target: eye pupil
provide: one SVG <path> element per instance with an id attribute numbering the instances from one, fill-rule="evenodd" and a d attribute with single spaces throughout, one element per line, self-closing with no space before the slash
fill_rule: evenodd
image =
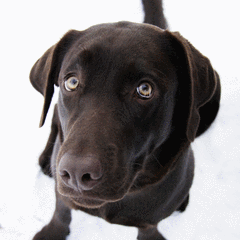
<path id="1" fill-rule="evenodd" d="M 141 85 L 142 92 L 143 91 L 148 92 L 149 90 L 149 85 L 145 84 Z"/>
<path id="2" fill-rule="evenodd" d="M 140 97 L 145 98 L 150 98 L 152 95 L 153 90 L 151 85 L 148 83 L 143 83 L 139 85 L 137 89 L 137 92 Z"/>
<path id="3" fill-rule="evenodd" d="M 65 87 L 67 91 L 72 91 L 76 89 L 79 84 L 79 80 L 78 79 L 74 77 L 70 77 L 69 79 L 65 81 Z"/>
<path id="4" fill-rule="evenodd" d="M 72 80 L 71 78 L 71 83 L 72 85 L 76 85 L 77 83 L 77 81 L 74 77 Z"/>

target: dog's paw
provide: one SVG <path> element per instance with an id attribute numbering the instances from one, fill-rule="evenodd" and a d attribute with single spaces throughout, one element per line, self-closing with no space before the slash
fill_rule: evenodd
<path id="1" fill-rule="evenodd" d="M 137 239 L 140 240 L 166 240 L 166 237 L 165 239 L 159 231 L 158 233 L 157 227 L 152 227 L 154 228 L 142 229 L 140 228 L 138 232 L 138 236 Z"/>
<path id="2" fill-rule="evenodd" d="M 49 225 L 43 227 L 43 229 L 34 236 L 33 240 L 65 240 L 67 236 L 70 232 L 69 228 L 65 229 L 66 228 L 57 228 L 53 226 Z"/>
<path id="3" fill-rule="evenodd" d="M 188 205 L 189 201 L 189 193 L 188 196 L 186 198 L 177 210 L 177 211 L 182 212 L 184 212 L 186 209 Z"/>
<path id="4" fill-rule="evenodd" d="M 43 173 L 46 175 L 50 177 L 52 177 L 52 175 L 50 163 L 51 162 L 50 157 L 43 152 L 40 156 L 39 159 L 39 164 Z"/>

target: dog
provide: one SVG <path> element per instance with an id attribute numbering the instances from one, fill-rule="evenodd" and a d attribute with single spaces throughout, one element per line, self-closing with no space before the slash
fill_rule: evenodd
<path id="1" fill-rule="evenodd" d="M 111 223 L 138 227 L 138 240 L 164 240 L 164 236 L 157 230 L 157 224 L 175 211 L 183 212 L 188 205 L 190 188 L 192 184 L 194 173 L 194 159 L 191 143 L 208 129 L 217 116 L 220 102 L 220 82 L 218 74 L 212 67 L 210 61 L 197 50 L 179 33 L 166 30 L 167 24 L 163 14 L 161 1 L 154 0 L 148 1 L 143 1 L 145 12 L 145 23 L 120 22 L 96 25 L 84 31 L 70 30 L 36 62 L 30 73 L 30 80 L 34 88 L 44 96 L 44 104 L 40 124 L 43 125 L 54 93 L 54 85 L 59 87 L 59 98 L 54 110 L 50 135 L 45 148 L 39 159 L 39 163 L 44 173 L 54 178 L 56 183 L 56 208 L 50 223 L 34 236 L 34 240 L 46 239 L 51 240 L 64 240 L 69 233 L 69 226 L 71 219 L 71 209 L 77 209 L 102 218 Z"/>

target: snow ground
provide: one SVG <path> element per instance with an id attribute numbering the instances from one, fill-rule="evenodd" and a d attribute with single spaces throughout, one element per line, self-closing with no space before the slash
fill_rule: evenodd
<path id="1" fill-rule="evenodd" d="M 29 71 L 34 63 L 49 47 L 57 42 L 64 33 L 70 29 L 76 29 L 81 30 L 98 23 L 125 20 L 141 22 L 143 17 L 140 0 L 103 1 L 93 0 L 86 1 L 74 0 L 62 1 L 46 0 L 38 1 L 20 0 L 13 0 L 0 2 L 1 42 L 0 46 L 1 90 L 0 98 L 1 108 L 1 132 L 2 138 L 0 168 L 0 239 L 9 240 L 29 240 L 44 225 L 50 220 L 54 209 L 53 181 L 40 173 L 37 163 L 37 159 L 44 146 L 49 132 L 50 116 L 43 128 L 38 129 L 38 125 L 43 101 L 42 96 L 33 89 L 28 80 Z M 221 109 L 217 120 L 210 131 L 195 141 L 193 145 L 196 159 L 195 179 L 191 191 L 190 203 L 185 213 L 181 214 L 175 213 L 159 224 L 160 231 L 170 240 L 240 240 L 240 96 L 239 25 L 240 21 L 238 0 L 223 1 L 211 0 L 193 1 L 189 0 L 165 0 L 165 13 L 172 31 L 178 31 L 205 55 L 209 57 L 214 67 L 220 75 L 222 84 L 222 96 Z M 133 228 L 109 224 L 104 221 L 81 212 L 73 212 L 73 220 L 71 224 L 71 234 L 67 240 L 87 239 L 92 240 L 109 240 L 136 239 L 137 230 Z"/>

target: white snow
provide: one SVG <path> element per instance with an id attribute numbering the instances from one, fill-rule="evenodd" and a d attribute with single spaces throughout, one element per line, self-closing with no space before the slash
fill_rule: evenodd
<path id="1" fill-rule="evenodd" d="M 31 67 L 35 62 L 49 47 L 57 42 L 65 32 L 71 29 L 81 30 L 98 23 L 125 20 L 141 22 L 143 18 L 141 0 L 123 0 L 119 1 L 101 0 L 82 1 L 78 0 L 59 1 L 53 0 L 32 1 L 28 0 L 1 1 L 0 6 L 1 36 L 0 41 L 0 60 L 1 92 L 0 96 L 1 112 L 1 132 L 0 189 L 0 239 L 9 240 L 28 240 L 49 221 L 54 210 L 54 184 L 52 180 L 40 173 L 37 163 L 39 155 L 44 147 L 48 136 L 51 119 L 51 111 L 43 128 L 38 128 L 43 100 L 42 96 L 33 89 L 28 78 Z M 222 86 L 222 97 L 221 108 L 217 120 L 209 131 L 204 135 L 196 140 L 193 145 L 196 159 L 195 179 L 191 190 L 190 203 L 187 209 L 183 214 L 175 213 L 158 225 L 160 230 L 168 240 L 240 240 L 240 81 L 240 50 L 239 46 L 240 40 L 239 28 L 240 18 L 238 0 L 204 0 L 200 1 L 182 0 L 164 0 L 165 12 L 171 30 L 178 31 L 206 56 L 210 59 L 214 67 L 220 75 Z M 136 239 L 137 232 L 135 228 L 109 224 L 102 220 L 79 211 L 73 211 L 73 220 L 71 224 L 71 233 L 67 240 L 87 239 L 92 240 L 109 240 Z"/>

